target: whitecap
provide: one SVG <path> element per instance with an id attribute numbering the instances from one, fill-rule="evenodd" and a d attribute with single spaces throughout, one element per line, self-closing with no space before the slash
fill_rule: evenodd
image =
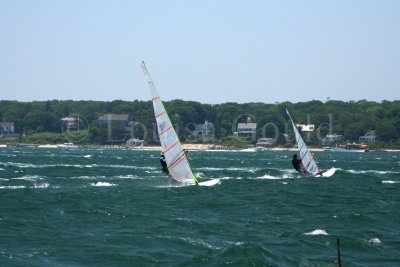
<path id="1" fill-rule="evenodd" d="M 207 243 L 207 242 L 200 239 L 193 239 L 189 237 L 177 237 L 180 239 L 191 244 L 192 245 L 196 246 L 200 246 L 205 247 L 211 249 L 219 249 L 219 247 L 211 245 L 212 244 Z"/>
<path id="2" fill-rule="evenodd" d="M 113 178 L 124 179 L 137 179 L 138 177 L 139 176 L 131 175 L 118 175 L 120 176 L 116 176 Z"/>
<path id="3" fill-rule="evenodd" d="M 93 156 L 91 155 L 86 155 L 82 157 L 86 158 L 91 158 Z"/>
<path id="4" fill-rule="evenodd" d="M 307 235 L 314 235 L 312 236 L 317 235 L 329 235 L 325 230 L 321 229 L 317 229 L 311 232 L 305 233 L 303 234 Z"/>
<path id="5" fill-rule="evenodd" d="M 72 177 L 70 178 L 77 179 L 95 179 L 102 178 L 106 178 L 106 176 L 74 176 L 76 177 Z"/>
<path id="6" fill-rule="evenodd" d="M 378 239 L 380 238 L 372 238 L 368 241 L 370 244 L 378 245 L 382 242 Z"/>
<path id="7" fill-rule="evenodd" d="M 0 168 L 0 171 L 4 171 L 6 169 Z"/>
<path id="8" fill-rule="evenodd" d="M 209 167 L 204 167 L 201 169 L 205 170 L 214 171 L 220 171 L 225 170 L 223 168 Z"/>
<path id="9" fill-rule="evenodd" d="M 91 186 L 102 187 L 116 186 L 116 184 L 114 184 L 106 182 L 98 182 L 95 184 L 96 183 L 91 183 Z"/>
<path id="10" fill-rule="evenodd" d="M 386 180 L 387 181 L 382 181 L 383 184 L 387 183 L 385 184 L 391 184 L 400 183 L 400 181 Z"/>
<path id="11" fill-rule="evenodd" d="M 30 181 L 43 180 L 43 177 L 42 177 L 35 175 L 27 175 L 25 176 L 12 178 L 10 179 L 17 180 L 23 180 Z"/>
<path id="12" fill-rule="evenodd" d="M 0 186 L 0 189 L 21 189 L 25 188 L 25 186 Z"/>
<path id="13" fill-rule="evenodd" d="M 283 178 L 273 176 L 266 174 L 264 175 L 256 178 L 259 179 L 281 179 Z"/>
<path id="14" fill-rule="evenodd" d="M 353 174 L 364 174 L 369 173 L 382 175 L 387 174 L 396 174 L 399 172 L 391 171 L 386 171 L 370 170 L 347 170 L 345 171 Z"/>
<path id="15" fill-rule="evenodd" d="M 50 185 L 47 183 L 43 183 L 41 184 L 36 184 L 32 187 L 35 188 L 48 188 Z"/>

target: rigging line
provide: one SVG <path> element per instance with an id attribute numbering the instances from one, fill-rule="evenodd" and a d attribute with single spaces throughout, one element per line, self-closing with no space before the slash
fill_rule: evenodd
<path id="1" fill-rule="evenodd" d="M 177 158 L 171 162 L 171 163 L 167 168 L 169 169 L 171 167 L 182 158 L 185 154 L 183 151 L 183 154 L 178 154 Z"/>

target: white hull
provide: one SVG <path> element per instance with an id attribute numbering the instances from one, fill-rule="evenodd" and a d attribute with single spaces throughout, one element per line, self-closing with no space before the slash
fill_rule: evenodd
<path id="1" fill-rule="evenodd" d="M 323 178 L 324 177 L 329 177 L 331 176 L 335 173 L 336 169 L 334 168 L 332 168 L 322 173 Z"/>
<path id="2" fill-rule="evenodd" d="M 201 186 L 213 186 L 221 183 L 220 179 L 214 179 L 207 181 L 203 182 L 199 182 L 198 185 Z"/>

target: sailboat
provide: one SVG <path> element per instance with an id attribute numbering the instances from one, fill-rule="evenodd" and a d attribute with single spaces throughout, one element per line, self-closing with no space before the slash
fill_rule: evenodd
<path id="1" fill-rule="evenodd" d="M 191 168 L 188 160 L 169 117 L 162 102 L 158 92 L 143 60 L 141 66 L 144 73 L 147 78 L 150 89 L 155 117 L 157 124 L 157 128 L 162 149 L 163 154 L 164 153 L 170 176 L 182 185 L 189 185 L 212 186 L 220 183 L 220 179 L 215 179 L 203 182 L 198 182 L 196 177 Z"/>
<path id="2" fill-rule="evenodd" d="M 293 130 L 295 134 L 296 143 L 298 147 L 302 166 L 302 171 L 304 176 L 318 176 L 329 177 L 333 175 L 337 169 L 333 168 L 332 168 L 322 173 L 315 161 L 313 156 L 308 149 L 292 119 L 287 109 L 286 108 L 286 112 L 289 117 L 293 127 Z"/>

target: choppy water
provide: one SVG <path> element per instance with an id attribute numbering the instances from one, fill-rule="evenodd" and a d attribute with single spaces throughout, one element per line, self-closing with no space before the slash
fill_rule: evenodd
<path id="1" fill-rule="evenodd" d="M 160 169 L 157 151 L 52 149 L 2 148 L 0 152 L 0 266 L 225 266 L 336 266 L 336 238 L 340 238 L 343 266 L 400 266 L 400 153 L 315 153 L 322 168 L 339 167 L 335 175 L 329 178 L 302 178 L 290 168 L 291 152 L 190 152 L 191 164 L 200 181 L 212 178 L 222 178 L 222 183 L 213 187 L 170 187 Z"/>

